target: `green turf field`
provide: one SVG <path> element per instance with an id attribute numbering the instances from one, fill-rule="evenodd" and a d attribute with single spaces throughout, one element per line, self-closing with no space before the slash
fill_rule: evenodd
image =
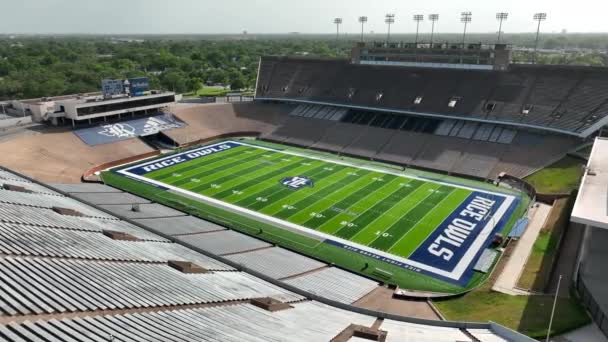
<path id="1" fill-rule="evenodd" d="M 368 168 L 343 162 L 237 142 L 228 142 L 234 144 L 231 148 L 215 150 L 219 144 L 194 149 L 178 154 L 121 169 L 117 173 L 158 187 L 180 197 L 184 196 L 224 210 L 264 221 L 282 229 L 279 234 L 287 236 L 301 235 L 320 242 L 335 241 L 340 243 L 321 248 L 335 248 L 337 244 L 343 249 L 385 262 L 388 269 L 397 264 L 403 271 L 417 272 L 444 280 L 456 265 L 438 265 L 425 253 L 439 227 L 446 224 L 457 209 L 469 203 L 475 194 L 495 199 L 499 194 L 471 187 L 406 175 L 381 169 Z M 460 275 L 469 272 L 473 262 L 464 263 L 467 256 L 473 258 L 482 249 L 473 247 L 455 253 L 454 261 L 459 262 Z M 486 221 L 497 228 L 511 224 L 509 212 L 493 212 Z M 466 283 L 477 278 L 469 274 Z"/>

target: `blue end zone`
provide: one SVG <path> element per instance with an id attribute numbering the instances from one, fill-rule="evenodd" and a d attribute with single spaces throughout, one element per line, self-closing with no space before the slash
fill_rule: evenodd
<path id="1" fill-rule="evenodd" d="M 504 202 L 507 197 L 481 192 L 473 192 L 449 217 L 444 220 L 410 257 L 409 260 L 436 268 L 444 271 L 451 272 L 470 248 L 473 242 L 481 231 Z M 492 231 L 472 259 L 466 270 L 459 279 L 453 279 L 413 265 L 406 262 L 399 261 L 365 250 L 329 239 L 323 242 L 332 245 L 411 271 L 427 275 L 440 280 L 464 287 L 468 284 L 473 274 L 473 267 L 483 252 L 490 244 L 495 234 L 502 231 L 519 203 L 520 198 L 516 197 L 515 199 L 496 224 Z M 484 200 L 495 202 L 484 215 L 471 230 L 467 238 L 463 239 L 459 249 L 447 260 L 442 256 L 450 254 L 446 252 L 440 256 L 434 255 L 427 250 L 453 221 L 458 218 L 469 206 L 480 202 Z"/>

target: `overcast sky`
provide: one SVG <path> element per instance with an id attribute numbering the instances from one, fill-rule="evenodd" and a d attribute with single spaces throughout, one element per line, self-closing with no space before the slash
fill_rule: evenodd
<path id="1" fill-rule="evenodd" d="M 336 17 L 344 17 L 343 32 L 360 32 L 357 16 L 364 15 L 370 17 L 365 31 L 386 32 L 386 26 L 382 20 L 386 13 L 396 13 L 396 21 L 393 32 L 411 32 L 416 29 L 411 15 L 437 13 L 441 16 L 436 28 L 436 32 L 459 32 L 463 29 L 459 19 L 461 11 L 473 11 L 473 21 L 469 27 L 471 32 L 497 32 L 495 12 L 510 12 L 510 17 L 503 27 L 504 32 L 532 32 L 537 28 L 532 20 L 533 13 L 541 11 L 548 13 L 548 19 L 542 26 L 543 32 L 556 32 L 565 29 L 569 32 L 608 32 L 608 21 L 605 17 L 608 7 L 608 0 L 420 0 L 415 1 L 395 0 L 373 0 L 369 1 L 353 0 L 0 0 L 2 15 L 0 19 L 0 33 L 178 33 L 238 33 L 246 30 L 252 33 L 282 33 L 291 32 L 314 33 L 329 33 L 335 30 L 332 20 Z M 421 24 L 421 32 L 430 30 L 430 21 Z"/>

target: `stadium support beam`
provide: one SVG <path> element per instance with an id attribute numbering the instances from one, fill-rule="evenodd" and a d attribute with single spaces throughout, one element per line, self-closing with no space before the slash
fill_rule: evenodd
<path id="1" fill-rule="evenodd" d="M 533 19 L 538 22 L 535 44 L 533 60 L 534 64 L 536 64 L 537 63 L 538 53 L 539 35 L 541 22 L 546 20 L 547 18 L 547 13 L 541 12 L 539 13 L 534 14 Z"/>
<path id="2" fill-rule="evenodd" d="M 421 23 L 424 19 L 424 16 L 422 15 L 414 15 L 413 18 L 417 25 L 416 26 L 416 32 L 415 43 L 417 48 L 417 46 L 419 35 L 419 29 L 420 21 Z"/>
<path id="3" fill-rule="evenodd" d="M 386 14 L 385 17 L 385 22 L 388 26 L 387 37 L 387 46 L 390 41 L 390 32 L 391 26 L 394 22 L 395 24 L 395 14 Z"/>
<path id="4" fill-rule="evenodd" d="M 504 12 L 500 12 L 496 14 L 496 18 L 499 22 L 498 38 L 497 41 L 500 45 L 501 41 L 502 31 L 502 27 L 503 21 L 507 20 L 508 18 L 508 13 Z"/>
<path id="5" fill-rule="evenodd" d="M 364 42 L 364 26 L 367 21 L 368 21 L 368 17 L 366 16 L 360 16 L 358 19 L 359 23 L 361 23 L 361 42 Z"/>
<path id="6" fill-rule="evenodd" d="M 430 41 L 431 48 L 432 48 L 434 35 L 435 23 L 435 22 L 439 20 L 439 14 L 430 14 L 428 17 L 431 22 L 432 22 L 432 27 Z"/>

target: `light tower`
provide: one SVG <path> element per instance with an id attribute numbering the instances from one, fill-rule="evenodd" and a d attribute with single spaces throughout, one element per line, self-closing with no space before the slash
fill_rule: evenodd
<path id="1" fill-rule="evenodd" d="M 432 48 L 434 33 L 435 22 L 439 20 L 439 14 L 430 14 L 428 17 L 428 18 L 432 23 L 432 28 L 430 41 L 431 47 Z"/>
<path id="2" fill-rule="evenodd" d="M 502 28 L 503 21 L 507 20 L 508 18 L 508 13 L 504 12 L 500 12 L 496 14 L 496 18 L 499 22 L 498 41 L 499 44 L 501 42 Z"/>
<path id="3" fill-rule="evenodd" d="M 336 40 L 338 40 L 339 36 L 339 26 L 342 24 L 343 20 L 342 18 L 335 18 L 333 22 L 336 26 Z"/>
<path id="4" fill-rule="evenodd" d="M 342 18 L 335 18 L 333 22 L 336 26 L 336 52 L 339 53 L 339 28 L 342 23 Z"/>
<path id="5" fill-rule="evenodd" d="M 364 40 L 364 26 L 367 21 L 368 21 L 368 17 L 366 16 L 360 16 L 358 19 L 359 23 L 361 23 L 361 42 L 365 41 Z"/>
<path id="6" fill-rule="evenodd" d="M 420 21 L 421 23 L 424 19 L 424 16 L 422 15 L 414 15 L 413 18 L 417 25 L 415 41 L 416 46 L 417 46 L 419 34 L 419 29 Z"/>
<path id="7" fill-rule="evenodd" d="M 385 22 L 388 26 L 387 37 L 387 44 L 389 43 L 390 39 L 390 29 L 392 24 L 395 23 L 395 14 L 386 14 L 385 17 Z"/>
<path id="8" fill-rule="evenodd" d="M 534 14 L 533 19 L 538 22 L 536 37 L 534 52 L 534 64 L 538 63 L 537 62 L 537 53 L 539 41 L 539 35 L 541 22 L 546 20 L 547 18 L 547 14 L 543 12 L 539 13 Z"/>
<path id="9" fill-rule="evenodd" d="M 464 23 L 464 29 L 462 43 L 462 47 L 464 50 L 465 46 L 467 26 L 472 20 L 472 12 L 468 11 L 466 12 L 462 12 L 461 15 L 461 22 Z"/>

